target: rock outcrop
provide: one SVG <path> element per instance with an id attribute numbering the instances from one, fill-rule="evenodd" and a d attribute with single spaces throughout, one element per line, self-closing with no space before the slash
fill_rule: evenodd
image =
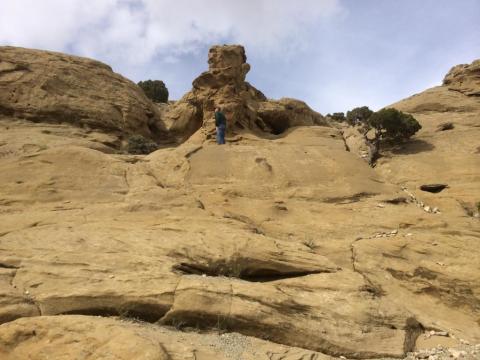
<path id="1" fill-rule="evenodd" d="M 443 85 L 447 86 L 448 89 L 458 91 L 465 95 L 470 96 L 480 96 L 480 60 L 476 60 L 470 64 L 464 64 L 453 67 L 445 77 L 443 81 Z"/>
<path id="2" fill-rule="evenodd" d="M 230 52 L 211 52 L 211 70 L 196 80 L 197 87 L 175 106 L 161 110 L 169 116 L 178 110 L 175 122 L 179 136 L 196 133 L 179 146 L 161 149 L 145 156 L 118 154 L 111 150 L 117 136 L 95 129 L 86 129 L 67 123 L 33 122 L 2 114 L 0 120 L 0 323 L 0 359 L 60 357 L 75 358 L 87 353 L 93 358 L 228 360 L 232 359 L 313 360 L 403 358 L 410 352 L 441 343 L 438 334 L 448 339 L 449 346 L 480 343 L 479 219 L 475 216 L 479 202 L 480 154 L 478 147 L 480 105 L 476 96 L 468 96 L 441 85 L 392 106 L 414 114 L 423 127 L 414 139 L 385 155 L 373 169 L 354 152 L 363 150 L 341 129 L 315 125 L 323 119 L 300 102 L 291 100 L 269 101 L 243 80 L 248 67 L 236 46 Z M 273 131 L 281 123 L 282 136 L 269 135 L 247 117 L 239 117 L 232 130 L 242 134 L 223 147 L 204 140 L 211 125 L 210 116 L 216 101 L 228 111 L 256 116 Z M 449 184 L 439 193 L 421 191 L 424 184 Z M 455 124 L 449 131 L 437 131 L 437 126 L 447 120 Z M 239 92 L 238 98 L 221 94 Z M 202 130 L 196 130 L 195 115 Z M 253 111 L 241 106 L 249 102 Z"/>
<path id="3" fill-rule="evenodd" d="M 157 108 L 144 94 L 138 86 L 122 76 L 113 72 L 109 66 L 94 60 L 52 52 L 12 47 L 0 47 L 0 115 L 39 122 L 66 123 L 78 126 L 117 132 L 125 134 L 135 133 L 158 140 L 166 137 L 165 128 L 160 118 L 160 114 Z"/>
<path id="4" fill-rule="evenodd" d="M 246 61 L 245 49 L 238 45 L 223 45 L 210 48 L 208 60 L 209 69 L 194 80 L 192 90 L 170 108 L 164 116 L 165 122 L 172 123 L 170 130 L 182 141 L 187 139 L 198 130 L 203 128 L 203 138 L 211 136 L 214 129 L 213 115 L 215 107 L 220 106 L 225 113 L 229 122 L 228 130 L 230 134 L 241 132 L 246 129 L 259 134 L 279 134 L 293 126 L 327 125 L 326 120 L 318 113 L 309 108 L 304 102 L 292 99 L 282 99 L 278 101 L 268 100 L 264 94 L 245 81 L 246 75 L 250 69 L 250 65 Z"/>
<path id="5" fill-rule="evenodd" d="M 479 129 L 480 99 L 475 93 L 480 93 L 479 68 L 480 61 L 476 60 L 470 66 L 462 65 L 453 68 L 445 78 L 444 85 L 435 87 L 396 103 L 390 106 L 413 115 L 422 125 L 422 130 L 406 146 L 391 155 L 395 155 L 379 168 L 398 174 L 396 181 L 410 187 L 418 187 L 423 184 L 436 183 L 449 184 L 449 188 L 443 192 L 441 197 L 436 196 L 434 206 L 440 208 L 449 208 L 453 211 L 461 213 L 469 213 L 463 207 L 475 209 L 475 204 L 480 202 L 480 195 L 475 184 L 480 163 L 478 139 L 480 135 Z M 450 130 L 438 132 L 439 127 L 448 122 Z M 409 161 L 404 161 L 407 156 Z"/>

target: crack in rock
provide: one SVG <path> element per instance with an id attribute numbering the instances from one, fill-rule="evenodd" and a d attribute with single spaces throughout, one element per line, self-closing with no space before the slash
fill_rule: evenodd
<path id="1" fill-rule="evenodd" d="M 183 274 L 190 275 L 200 275 L 212 277 L 223 277 L 236 278 L 251 282 L 270 282 L 292 278 L 302 277 L 314 274 L 327 273 L 332 272 L 328 270 L 298 270 L 282 271 L 274 269 L 258 267 L 253 269 L 242 265 L 240 262 L 231 261 L 233 262 L 220 262 L 210 265 L 205 265 L 183 262 L 173 266 L 173 270 L 177 271 Z"/>
<path id="2" fill-rule="evenodd" d="M 356 267 L 356 261 L 355 242 L 359 241 L 362 239 L 360 238 L 356 240 L 350 245 L 351 255 L 351 259 L 352 267 L 353 271 L 357 273 L 362 276 L 362 277 L 366 283 L 366 285 L 362 286 L 361 290 L 365 291 L 369 293 L 374 297 L 379 297 L 385 295 L 385 293 L 383 289 L 379 285 L 375 285 L 368 277 L 367 275 L 366 275 Z"/>

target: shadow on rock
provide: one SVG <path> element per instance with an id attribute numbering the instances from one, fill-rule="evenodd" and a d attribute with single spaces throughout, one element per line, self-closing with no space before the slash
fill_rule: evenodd
<path id="1" fill-rule="evenodd" d="M 414 139 L 416 140 L 412 140 L 405 143 L 400 147 L 396 147 L 391 149 L 392 154 L 403 155 L 408 155 L 415 154 L 423 152 L 431 151 L 436 148 L 435 147 L 434 145 L 426 141 L 418 139 Z"/>

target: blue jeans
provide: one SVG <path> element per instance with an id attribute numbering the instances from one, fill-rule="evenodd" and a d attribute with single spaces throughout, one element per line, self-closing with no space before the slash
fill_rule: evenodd
<path id="1" fill-rule="evenodd" d="M 225 144 L 225 133 L 226 127 L 223 125 L 219 125 L 221 126 L 216 127 L 216 138 L 217 144 Z"/>

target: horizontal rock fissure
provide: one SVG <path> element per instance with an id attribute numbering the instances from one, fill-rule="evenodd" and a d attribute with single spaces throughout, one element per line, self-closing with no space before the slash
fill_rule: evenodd
<path id="1" fill-rule="evenodd" d="M 333 197 L 325 198 L 324 201 L 326 203 L 349 204 L 350 203 L 359 202 L 361 199 L 366 198 L 372 197 L 378 195 L 375 193 L 362 192 L 350 196 L 338 197 Z"/>
<path id="2" fill-rule="evenodd" d="M 100 307 L 94 307 L 67 311 L 56 315 L 81 315 L 90 316 L 113 317 L 118 317 L 151 323 L 155 323 L 161 319 L 166 314 L 167 310 L 153 305 L 143 304 L 138 304 L 134 305 L 130 305 L 124 308 L 108 307 L 110 306 Z"/>
<path id="3" fill-rule="evenodd" d="M 2 263 L 0 263 L 0 270 L 1 268 L 6 269 L 19 269 L 19 267 L 14 265 Z M 1 237 L 1 233 L 0 235 Z"/>
<path id="4" fill-rule="evenodd" d="M 421 185 L 420 188 L 423 191 L 433 193 L 438 193 L 440 192 L 446 188 L 448 188 L 448 185 L 446 184 L 424 184 L 426 185 Z"/>
<path id="5" fill-rule="evenodd" d="M 323 273 L 326 271 L 302 271 L 285 273 L 281 273 L 273 272 L 269 270 L 258 270 L 260 271 L 249 274 L 245 274 L 239 277 L 243 280 L 254 282 L 267 282 L 280 280 L 292 278 L 302 277 L 315 274 Z"/>
<path id="6" fill-rule="evenodd" d="M 234 266 L 230 267 L 229 266 L 209 267 L 197 264 L 181 263 L 173 266 L 173 270 L 189 275 L 203 275 L 213 277 L 218 277 L 222 276 L 227 277 L 236 278 L 247 281 L 254 282 L 269 282 L 292 278 L 303 277 L 309 275 L 329 272 L 324 270 L 298 271 L 286 271 L 284 272 L 271 269 L 266 269 L 262 268 L 254 269 L 249 268 L 239 269 Z"/>

